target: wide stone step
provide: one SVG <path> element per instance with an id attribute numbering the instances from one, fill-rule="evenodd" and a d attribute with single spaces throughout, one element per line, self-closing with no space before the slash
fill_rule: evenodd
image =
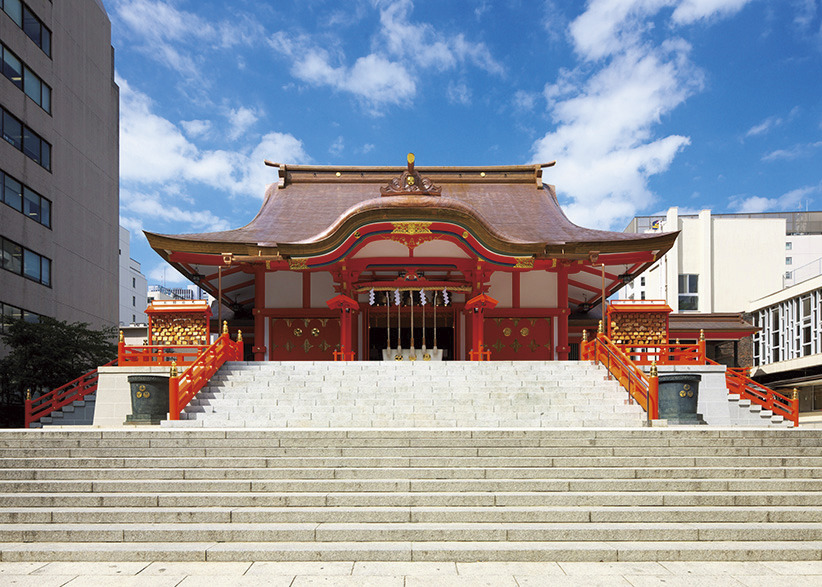
<path id="1" fill-rule="evenodd" d="M 201 543 L 168 542 L 164 543 L 103 543 L 99 542 L 76 544 L 64 542 L 11 544 L 3 550 L 3 561 L 251 561 L 443 561 L 460 562 L 493 561 L 732 561 L 767 560 L 771 561 L 818 560 L 822 557 L 822 541 L 775 541 L 767 543 L 735 542 L 529 542 L 428 542 L 424 543 L 396 542 L 382 543 L 334 542 L 218 543 L 209 541 Z"/>
<path id="2" fill-rule="evenodd" d="M 312 523 L 239 523 L 199 523 L 177 524 L 172 523 L 86 524 L 18 524 L 0 528 L 0 541 L 7 542 L 217 542 L 387 542 L 526 542 L 663 541 L 735 541 L 739 542 L 792 541 L 822 541 L 822 524 L 805 522 L 775 523 L 633 523 L 629 522 L 611 523 L 487 523 L 424 522 Z"/>
<path id="3" fill-rule="evenodd" d="M 733 478 L 760 479 L 822 479 L 822 469 L 814 467 L 769 467 L 741 469 L 737 467 L 702 467 L 695 470 L 689 467 L 595 467 L 481 467 L 463 466 L 457 462 L 449 466 L 409 467 L 270 467 L 262 466 L 253 468 L 237 467 L 208 468 L 196 466 L 156 468 L 9 468 L 0 470 L 0 481 L 82 480 L 87 481 L 145 479 L 159 480 L 190 479 L 198 480 L 241 479 L 245 480 L 296 479 L 548 479 L 725 479 Z"/>
<path id="4" fill-rule="evenodd" d="M 550 523 L 586 522 L 607 523 L 799 523 L 822 523 L 822 510 L 815 507 L 784 506 L 769 509 L 738 507 L 691 507 L 686 509 L 660 506 L 621 507 L 617 506 L 583 507 L 566 506 L 492 507 L 393 507 L 387 506 L 339 507 L 183 507 L 179 508 L 157 507 L 93 507 L 36 507 L 6 508 L 0 511 L 0 524 L 117 524 L 264 523 L 392 523 L 407 522 L 438 523 Z"/>

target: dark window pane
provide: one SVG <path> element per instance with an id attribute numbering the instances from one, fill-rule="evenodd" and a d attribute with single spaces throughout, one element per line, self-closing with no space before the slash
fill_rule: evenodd
<path id="1" fill-rule="evenodd" d="M 40 201 L 41 200 L 40 196 L 28 188 L 24 188 L 24 208 L 23 213 L 30 218 L 39 222 L 41 222 Z"/>
<path id="2" fill-rule="evenodd" d="M 51 57 L 51 37 L 50 32 L 45 26 L 41 26 L 41 48 L 47 56 Z"/>
<path id="3" fill-rule="evenodd" d="M 51 145 L 45 141 L 41 141 L 41 159 L 40 164 L 46 169 L 51 171 Z"/>
<path id="4" fill-rule="evenodd" d="M 22 265 L 23 251 L 22 247 L 3 238 L 2 244 L 3 242 L 3 268 L 18 274 L 22 274 Z"/>
<path id="5" fill-rule="evenodd" d="M 51 88 L 43 82 L 42 87 L 42 91 L 41 106 L 46 112 L 51 113 Z"/>
<path id="6" fill-rule="evenodd" d="M 18 149 L 22 149 L 22 124 L 7 112 L 3 111 L 3 138 Z"/>
<path id="7" fill-rule="evenodd" d="M 4 318 L 6 319 L 7 323 L 12 321 L 17 320 L 22 318 L 22 311 L 18 308 L 11 306 L 7 304 L 4 304 Z"/>
<path id="8" fill-rule="evenodd" d="M 41 198 L 41 223 L 45 226 L 51 228 L 50 216 L 50 212 L 51 202 L 45 198 Z"/>
<path id="9" fill-rule="evenodd" d="M 39 137 L 30 130 L 27 126 L 23 128 L 24 133 L 23 138 L 23 150 L 25 154 L 37 163 L 41 163 L 41 141 Z"/>
<path id="10" fill-rule="evenodd" d="M 20 0 L 4 0 L 3 6 L 4 10 L 9 16 L 18 26 L 22 28 L 22 5 Z"/>
<path id="11" fill-rule="evenodd" d="M 41 270 L 41 259 L 39 255 L 27 249 L 24 249 L 23 262 L 23 275 L 40 282 Z"/>
<path id="12" fill-rule="evenodd" d="M 41 257 L 41 283 L 47 286 L 51 286 L 51 279 L 50 281 L 51 273 L 51 260 L 45 257 Z"/>
<path id="13" fill-rule="evenodd" d="M 27 95 L 39 105 L 41 102 L 41 81 L 27 66 L 24 70 L 24 90 Z"/>
<path id="14" fill-rule="evenodd" d="M 21 184 L 6 174 L 4 185 L 4 202 L 18 211 L 22 212 L 22 188 Z"/>
<path id="15" fill-rule="evenodd" d="M 26 7 L 23 8 L 23 30 L 39 47 L 41 44 L 41 25 L 39 19 Z"/>
<path id="16" fill-rule="evenodd" d="M 3 47 L 3 72 L 4 76 L 11 80 L 17 87 L 22 89 L 23 85 L 22 63 L 9 51 Z"/>

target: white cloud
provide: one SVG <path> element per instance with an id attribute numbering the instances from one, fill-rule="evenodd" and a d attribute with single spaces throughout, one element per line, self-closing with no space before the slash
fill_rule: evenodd
<path id="1" fill-rule="evenodd" d="M 452 79 L 449 83 L 446 90 L 446 96 L 449 102 L 453 104 L 458 104 L 466 106 L 470 105 L 472 96 L 470 88 L 464 83 L 455 83 Z"/>
<path id="2" fill-rule="evenodd" d="M 515 92 L 513 99 L 513 103 L 516 110 L 529 112 L 534 110 L 538 96 L 536 93 L 519 90 Z"/>
<path id="3" fill-rule="evenodd" d="M 344 139 L 342 136 L 338 136 L 329 148 L 329 153 L 335 157 L 339 157 L 343 152 L 345 148 Z"/>
<path id="4" fill-rule="evenodd" d="M 263 196 L 266 185 L 274 180 L 270 169 L 264 166 L 264 159 L 290 163 L 301 163 L 310 160 L 300 141 L 291 135 L 273 132 L 262 136 L 255 147 L 236 151 L 202 149 L 185 137 L 180 128 L 152 111 L 151 101 L 146 95 L 132 88 L 125 79 L 118 77 L 117 82 L 120 87 L 120 176 L 122 184 L 144 186 L 163 185 L 165 191 L 178 184 L 190 182 L 203 184 L 221 190 L 230 195 Z"/>
<path id="5" fill-rule="evenodd" d="M 129 29 L 130 34 L 138 40 L 134 45 L 150 58 L 164 66 L 173 69 L 185 77 L 205 83 L 208 78 L 201 75 L 199 64 L 204 50 L 229 48 L 241 44 L 251 43 L 262 34 L 262 26 L 246 17 L 240 16 L 231 21 L 211 22 L 193 13 L 180 10 L 170 3 L 159 0 L 120 0 L 115 2 L 111 14 Z"/>
<path id="6" fill-rule="evenodd" d="M 557 160 L 557 166 L 546 173 L 546 181 L 560 185 L 565 209 L 572 220 L 586 225 L 615 228 L 655 202 L 656 196 L 649 186 L 649 178 L 668 169 L 679 152 L 690 144 L 690 138 L 679 134 L 656 136 L 655 129 L 665 117 L 703 87 L 704 73 L 690 61 L 690 44 L 674 35 L 655 45 L 650 34 L 660 19 L 668 21 L 670 31 L 696 22 L 721 18 L 738 11 L 751 0 L 590 0 L 584 12 L 568 26 L 570 39 L 581 62 L 577 67 L 561 70 L 554 82 L 546 85 L 544 93 L 555 128 L 533 144 L 534 162 Z"/>
<path id="7" fill-rule="evenodd" d="M 691 24 L 695 21 L 727 16 L 736 12 L 753 0 L 590 0 L 586 11 L 571 24 L 569 29 L 577 52 L 587 59 L 596 60 L 619 52 L 630 46 L 638 46 L 644 34 L 654 26 L 650 19 L 665 8 L 674 8 L 671 18 L 672 24 L 681 26 Z"/>
<path id="8" fill-rule="evenodd" d="M 756 136 L 767 133 L 773 129 L 778 127 L 793 119 L 800 111 L 799 107 L 793 107 L 786 117 L 783 117 L 775 115 L 768 117 L 761 122 L 753 126 L 747 131 L 745 136 L 748 137 Z"/>
<path id="9" fill-rule="evenodd" d="M 232 140 L 236 140 L 241 136 L 258 120 L 259 116 L 254 110 L 240 106 L 242 107 L 231 109 L 228 113 L 228 119 L 230 126 L 228 137 Z"/>
<path id="10" fill-rule="evenodd" d="M 648 178 L 667 169 L 676 154 L 691 141 L 686 137 L 675 135 L 659 138 L 653 136 L 652 128 L 662 117 L 684 101 L 701 83 L 700 75 L 684 63 L 687 45 L 674 43 L 666 45 L 666 49 L 644 54 L 634 49 L 613 58 L 611 62 L 577 87 L 569 74 L 562 77 L 556 91 L 546 91 L 553 96 L 551 114 L 558 128 L 534 143 L 534 161 L 558 160 L 558 166 L 551 170 L 547 181 L 562 186 L 562 196 L 569 195 L 572 201 L 567 208 L 570 217 L 587 225 L 610 227 L 622 224 L 640 209 L 652 203 L 655 197 L 648 188 Z"/>
<path id="11" fill-rule="evenodd" d="M 786 149 L 777 149 L 766 154 L 760 159 L 764 162 L 771 162 L 783 160 L 792 160 L 807 156 L 809 156 L 815 150 L 822 147 L 822 141 L 817 141 L 819 142 L 798 144 Z"/>
<path id="12" fill-rule="evenodd" d="M 495 60 L 484 43 L 467 41 L 463 34 L 442 32 L 429 23 L 417 22 L 412 19 L 413 3 L 409 0 L 388 0 L 377 3 L 380 9 L 380 21 L 381 27 L 376 45 L 383 46 L 394 56 L 410 60 L 423 68 L 433 68 L 443 71 L 452 69 L 460 64 L 468 62 L 498 76 L 504 73 L 503 67 Z"/>
<path id="13" fill-rule="evenodd" d="M 162 199 L 158 191 L 134 191 L 122 188 L 120 192 L 122 210 L 136 215 L 140 218 L 151 218 L 154 223 L 160 222 L 171 223 L 178 225 L 189 225 L 193 231 L 205 232 L 227 230 L 231 227 L 228 221 L 208 211 L 197 209 L 189 209 L 185 210 Z"/>
<path id="14" fill-rule="evenodd" d="M 758 196 L 742 197 L 744 196 L 735 196 L 730 199 L 728 205 L 729 209 L 733 210 L 740 213 L 758 213 L 772 211 L 789 211 L 801 209 L 804 202 L 809 201 L 813 195 L 822 193 L 822 184 L 815 186 L 808 186 L 792 190 L 776 198 L 769 198 Z"/>
<path id="15" fill-rule="evenodd" d="M 180 125 L 188 136 L 192 138 L 197 138 L 202 137 L 208 134 L 212 127 L 212 122 L 209 120 L 191 120 L 189 121 L 180 121 Z"/>

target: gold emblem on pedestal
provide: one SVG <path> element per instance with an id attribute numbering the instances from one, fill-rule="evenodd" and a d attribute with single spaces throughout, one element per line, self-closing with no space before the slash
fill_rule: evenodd
<path id="1" fill-rule="evenodd" d="M 534 257 L 515 257 L 515 268 L 522 268 L 533 269 L 534 265 Z"/>
<path id="2" fill-rule="evenodd" d="M 431 360 L 431 356 L 428 352 L 424 353 L 423 358 L 424 361 L 429 361 Z"/>
<path id="3" fill-rule="evenodd" d="M 292 258 L 288 259 L 289 269 L 293 271 L 300 271 L 308 269 L 308 258 Z"/>

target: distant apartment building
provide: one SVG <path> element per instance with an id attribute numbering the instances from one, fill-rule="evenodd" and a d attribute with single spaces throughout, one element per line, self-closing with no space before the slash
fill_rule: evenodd
<path id="1" fill-rule="evenodd" d="M 0 173 L 0 311 L 5 316 L 35 320 L 40 316 L 90 323 L 93 327 L 112 326 L 118 323 L 118 88 L 115 83 L 110 21 L 100 1 L 0 0 L 0 49 L 3 74 L 0 78 Z"/>
<path id="2" fill-rule="evenodd" d="M 147 304 L 147 278 L 142 274 L 140 263 L 130 257 L 130 232 L 122 226 L 119 229 L 119 282 L 120 286 L 119 295 L 119 326 L 148 323 L 145 311 Z"/>

